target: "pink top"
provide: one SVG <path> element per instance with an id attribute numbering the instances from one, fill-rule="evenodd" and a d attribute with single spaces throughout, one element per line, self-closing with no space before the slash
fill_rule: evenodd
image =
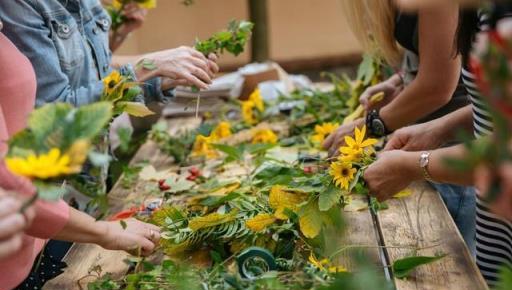
<path id="1" fill-rule="evenodd" d="M 27 58 L 19 52 L 16 47 L 0 32 L 0 157 L 4 156 L 8 149 L 6 142 L 8 138 L 25 127 L 27 118 L 34 107 L 36 88 L 36 77 L 32 66 Z M 28 275 L 37 256 L 44 246 L 45 240 L 50 238 L 62 230 L 69 218 L 69 206 L 62 200 L 56 203 L 50 203 L 38 200 L 35 205 L 36 216 L 31 226 L 26 230 L 21 250 L 0 262 L 0 290 L 7 290 L 18 286 Z M 0 160 L 0 188 L 29 196 L 35 194 L 35 188 L 29 181 L 14 175 L 8 171 L 3 160 Z"/>

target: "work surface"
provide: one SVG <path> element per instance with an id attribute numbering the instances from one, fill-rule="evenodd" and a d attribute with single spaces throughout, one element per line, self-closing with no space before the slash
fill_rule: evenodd
<path id="1" fill-rule="evenodd" d="M 414 193 L 409 197 L 388 201 L 389 209 L 374 214 L 369 210 L 346 213 L 347 229 L 343 239 L 337 242 L 336 248 L 354 245 L 362 246 L 371 258 L 384 269 L 389 279 L 393 279 L 397 289 L 468 289 L 479 290 L 487 287 L 438 193 L 425 183 L 420 183 L 410 186 Z M 103 273 L 111 273 L 114 278 L 123 276 L 129 269 L 123 260 L 129 256 L 123 252 L 108 251 L 94 245 L 81 245 L 75 244 L 64 259 L 69 266 L 64 273 L 46 284 L 44 290 L 64 289 L 87 289 L 87 282 L 95 278 L 88 274 L 96 266 L 101 266 Z M 417 254 L 426 255 L 445 253 L 446 257 L 437 262 L 420 267 L 406 280 L 395 279 L 388 268 L 395 260 L 410 254 L 415 249 L 420 249 Z M 111 212 L 116 212 L 139 204 L 149 197 L 144 194 L 144 185 L 142 181 L 131 189 L 124 189 L 118 182 L 109 195 Z M 131 162 L 136 164 L 142 161 L 148 161 L 157 169 L 167 169 L 173 166 L 171 159 L 160 153 L 158 147 L 149 140 L 139 150 Z M 199 121 L 193 118 L 168 119 L 171 134 L 186 129 L 192 129 L 198 126 Z M 351 266 L 348 258 L 340 254 L 339 261 L 350 270 Z"/>

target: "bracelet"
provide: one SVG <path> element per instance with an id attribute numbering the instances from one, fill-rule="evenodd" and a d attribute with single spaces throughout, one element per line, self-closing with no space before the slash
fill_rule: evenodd
<path id="1" fill-rule="evenodd" d="M 426 180 L 433 183 L 436 183 L 433 179 L 428 170 L 428 166 L 430 162 L 430 157 L 432 153 L 430 152 L 422 152 L 420 156 L 419 163 L 420 167 L 422 170 L 425 181 Z"/>

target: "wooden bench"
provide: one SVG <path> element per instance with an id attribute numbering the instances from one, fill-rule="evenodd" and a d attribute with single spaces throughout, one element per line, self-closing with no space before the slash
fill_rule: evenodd
<path id="1" fill-rule="evenodd" d="M 488 289 L 445 206 L 438 193 L 426 184 L 420 183 L 412 186 L 413 193 L 410 197 L 388 201 L 389 209 L 374 214 L 369 210 L 346 213 L 347 229 L 341 240 L 330 246 L 336 248 L 352 245 L 362 245 L 370 258 L 385 269 L 389 279 L 393 279 L 398 290 L 455 289 L 470 289 L 475 290 Z M 115 251 L 108 251 L 94 245 L 84 245 L 74 244 L 64 260 L 69 266 L 63 274 L 47 283 L 43 289 L 47 290 L 74 289 L 87 289 L 87 283 L 96 278 L 88 276 L 90 270 L 100 265 L 103 273 L 111 273 L 113 278 L 121 278 L 129 269 L 123 260 L 129 257 L 125 252 Z M 408 280 L 394 279 L 389 268 L 393 261 L 411 254 L 414 248 L 420 248 L 418 255 L 434 255 L 440 252 L 448 255 L 439 261 L 416 269 Z M 149 196 L 144 195 L 144 182 L 139 182 L 133 189 L 124 189 L 118 182 L 109 195 L 109 199 L 112 212 L 116 212 L 139 204 Z M 157 146 L 149 140 L 139 150 L 131 162 L 135 164 L 147 160 L 157 169 L 167 169 L 173 166 L 171 159 L 160 153 Z M 182 130 L 193 129 L 199 125 L 199 121 L 194 118 L 179 118 L 168 120 L 170 133 L 176 133 Z M 338 256 L 338 261 L 350 270 L 352 265 L 347 251 Z"/>

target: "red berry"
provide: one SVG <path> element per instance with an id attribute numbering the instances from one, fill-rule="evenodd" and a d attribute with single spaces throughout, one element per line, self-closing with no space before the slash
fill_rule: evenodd
<path id="1" fill-rule="evenodd" d="M 305 174 L 312 174 L 313 172 L 313 168 L 310 166 L 306 166 L 305 168 L 304 166 L 304 170 L 303 168 Z"/>
<path id="2" fill-rule="evenodd" d="M 195 181 L 197 178 L 197 176 L 193 175 L 191 175 L 187 177 L 187 180 L 190 181 Z"/>
<path id="3" fill-rule="evenodd" d="M 201 175 L 201 173 L 199 169 L 195 167 L 193 167 L 188 170 L 190 174 L 192 174 L 193 176 L 197 176 L 196 177 Z"/>
<path id="4" fill-rule="evenodd" d="M 166 180 L 164 179 L 160 179 L 158 182 L 159 185 L 161 186 L 165 184 Z"/>
<path id="5" fill-rule="evenodd" d="M 166 191 L 171 189 L 172 188 L 168 185 L 164 184 L 160 186 L 159 185 L 159 189 L 162 191 Z"/>

